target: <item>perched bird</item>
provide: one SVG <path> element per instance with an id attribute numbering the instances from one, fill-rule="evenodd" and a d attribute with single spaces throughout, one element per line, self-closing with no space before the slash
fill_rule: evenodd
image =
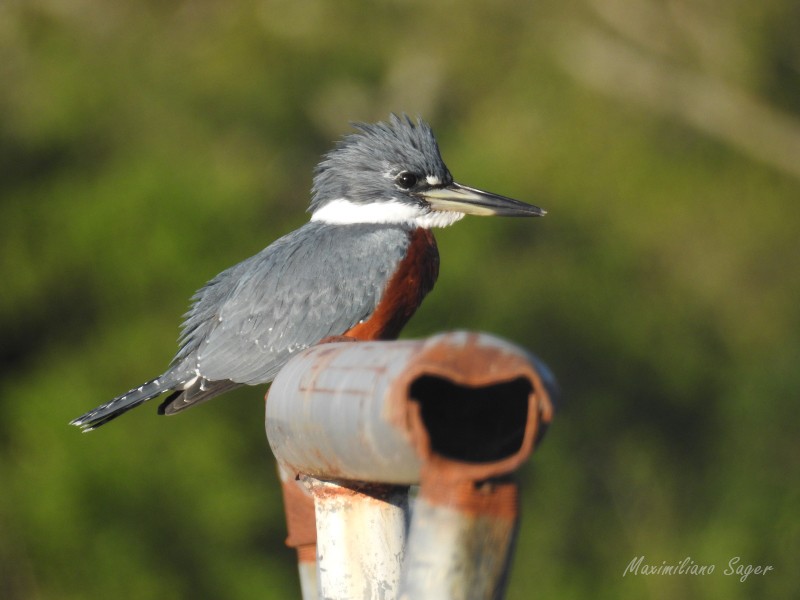
<path id="1" fill-rule="evenodd" d="M 159 408 L 159 414 L 172 414 L 240 386 L 269 383 L 293 354 L 332 337 L 371 340 L 395 338 L 432 288 L 438 276 L 439 260 L 436 243 L 430 229 L 455 223 L 466 215 L 543 216 L 546 211 L 526 203 L 457 184 L 443 161 L 433 132 L 426 122 L 392 114 L 388 122 L 354 125 L 358 132 L 342 138 L 315 168 L 309 222 L 251 257 L 215 276 L 192 297 L 193 302 L 183 322 L 178 352 L 164 373 L 70 422 L 88 432 L 148 400 L 170 392 Z"/>

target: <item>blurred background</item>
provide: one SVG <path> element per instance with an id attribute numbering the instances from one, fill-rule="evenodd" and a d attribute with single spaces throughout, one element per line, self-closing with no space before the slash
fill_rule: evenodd
<path id="1" fill-rule="evenodd" d="M 611 0 L 326 2 L 322 0 L 159 1 L 40 0 L 0 2 L 0 344 L 0 597 L 6 599 L 163 598 L 297 598 L 294 554 L 283 546 L 285 531 L 274 464 L 263 433 L 263 388 L 246 389 L 172 418 L 156 417 L 154 402 L 87 436 L 66 425 L 70 419 L 163 371 L 177 347 L 178 324 L 192 293 L 207 280 L 305 221 L 313 165 L 355 121 L 374 121 L 402 111 L 429 119 L 456 180 L 544 206 L 549 216 L 536 221 L 469 218 L 437 234 L 443 264 L 438 285 L 403 335 L 414 338 L 457 327 L 484 330 L 512 339 L 548 361 L 563 386 L 565 403 L 539 452 L 521 474 L 524 491 L 522 526 L 508 598 L 789 598 L 800 588 L 800 453 L 797 412 L 800 367 L 800 5 L 791 0 Z M 632 559 L 642 555 L 653 565 L 690 560 L 717 566 L 712 576 L 621 576 Z M 775 568 L 745 581 L 722 574 L 731 557 Z"/>

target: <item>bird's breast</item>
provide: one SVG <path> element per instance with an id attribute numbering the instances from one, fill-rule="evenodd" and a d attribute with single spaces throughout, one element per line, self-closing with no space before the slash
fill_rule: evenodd
<path id="1" fill-rule="evenodd" d="M 429 229 L 418 228 L 409 232 L 410 242 L 405 255 L 398 264 L 394 273 L 390 278 L 375 309 L 368 318 L 344 333 L 345 336 L 361 340 L 378 340 L 395 339 L 435 284 L 439 269 L 439 255 L 435 239 Z"/>

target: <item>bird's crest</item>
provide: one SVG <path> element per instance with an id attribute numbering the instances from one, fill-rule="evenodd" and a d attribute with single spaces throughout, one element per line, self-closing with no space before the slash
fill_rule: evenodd
<path id="1" fill-rule="evenodd" d="M 347 135 L 337 142 L 333 150 L 327 153 L 315 169 L 311 203 L 308 210 L 313 213 L 324 204 L 332 200 L 346 198 L 349 202 L 364 203 L 386 200 L 387 179 L 391 179 L 404 170 L 414 171 L 423 176 L 432 176 L 444 183 L 452 178 L 441 157 L 436 139 L 430 126 L 419 117 L 415 120 L 404 114 L 399 116 L 393 113 L 387 122 L 369 123 L 351 123 L 358 132 Z"/>

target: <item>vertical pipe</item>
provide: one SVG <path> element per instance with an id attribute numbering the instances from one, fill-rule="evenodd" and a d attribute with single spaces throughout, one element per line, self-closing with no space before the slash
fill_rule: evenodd
<path id="1" fill-rule="evenodd" d="M 317 566 L 316 561 L 305 561 L 301 559 L 298 562 L 298 569 L 302 600 L 318 600 L 319 585 L 317 574 Z"/>
<path id="2" fill-rule="evenodd" d="M 408 516 L 408 488 L 403 486 L 335 483 L 308 478 L 314 498 L 317 527 L 317 554 L 319 597 L 328 600 L 369 600 L 373 599 L 392 600 L 397 597 L 401 569 L 404 553 Z"/>
<path id="3" fill-rule="evenodd" d="M 517 514 L 517 485 L 511 481 L 475 483 L 470 481 L 449 483 L 433 480 L 428 486 L 424 479 L 414 506 L 400 593 L 401 600 L 475 600 L 500 599 L 504 596 L 510 560 L 518 523 Z"/>
<path id="4" fill-rule="evenodd" d="M 289 469 L 284 466 L 279 465 L 278 470 L 281 481 L 284 507 L 288 532 L 286 545 L 296 550 L 301 589 L 302 600 L 317 600 L 318 596 L 316 553 L 316 533 L 314 500 L 306 485 L 297 479 L 296 475 Z"/>

